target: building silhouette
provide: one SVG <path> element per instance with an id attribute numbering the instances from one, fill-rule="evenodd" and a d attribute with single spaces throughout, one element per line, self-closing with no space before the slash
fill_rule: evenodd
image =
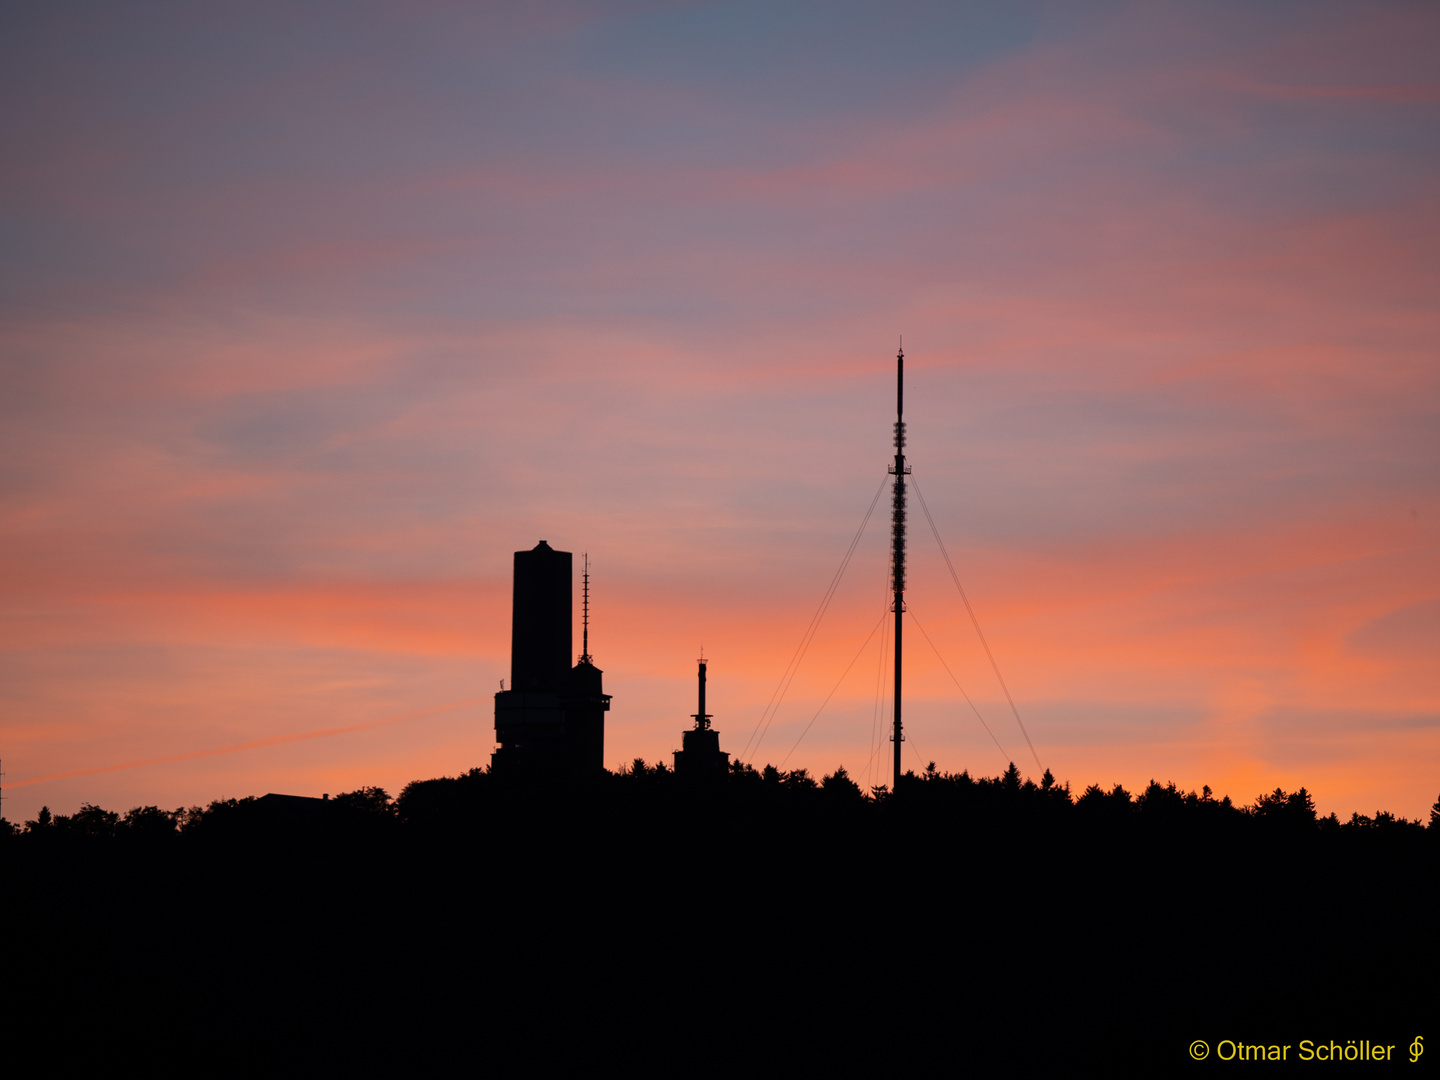
<path id="1" fill-rule="evenodd" d="M 706 690 L 707 664 L 703 657 L 698 662 L 698 711 L 693 717 L 695 724 L 693 728 L 682 733 L 682 749 L 674 752 L 674 769 L 677 775 L 696 776 L 720 776 L 725 774 L 729 767 L 729 753 L 720 751 L 717 731 L 710 726 L 711 716 L 706 711 Z"/>
<path id="2" fill-rule="evenodd" d="M 605 713 L 610 709 L 610 697 L 603 692 L 602 671 L 594 666 L 588 651 L 588 564 L 585 576 L 585 646 L 578 663 L 572 667 L 573 554 L 555 550 L 543 540 L 532 550 L 515 552 L 512 605 L 511 687 L 495 694 L 495 728 L 498 747 L 492 757 L 492 770 L 498 773 L 598 774 L 603 770 Z"/>

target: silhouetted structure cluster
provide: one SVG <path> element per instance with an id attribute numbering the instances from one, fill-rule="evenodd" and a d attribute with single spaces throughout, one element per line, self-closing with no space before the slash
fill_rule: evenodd
<path id="1" fill-rule="evenodd" d="M 1274 790 L 1247 806 L 1152 781 L 1141 793 L 1025 779 L 1014 765 L 991 779 L 929 768 L 865 790 L 842 768 L 825 776 L 728 760 L 706 709 L 706 662 L 699 661 L 697 713 L 671 768 L 638 760 L 614 773 L 603 769 L 606 696 L 587 645 L 571 667 L 572 556 L 542 543 L 515 556 L 510 687 L 495 695 L 497 742 L 490 769 L 408 784 L 396 799 L 374 786 L 319 800 L 274 794 L 170 811 L 153 806 L 38 816 L 19 829 L 0 818 L 7 1061 L 24 1061 L 23 1040 L 63 1019 L 69 1040 L 36 1040 L 46 1065 L 81 1044 L 155 1068 L 204 1072 L 497 1069 L 508 1073 L 593 1065 L 603 1052 L 681 1064 L 689 1072 L 749 1067 L 894 1071 L 893 1047 L 874 1033 L 880 1017 L 903 1020 L 913 1068 L 1025 1074 L 1090 1065 L 1163 1075 L 1194 1064 L 1186 1050 L 1194 1038 L 1411 1040 L 1428 1016 L 1396 993 L 1440 964 L 1434 897 L 1440 889 L 1440 800 L 1425 825 L 1387 814 L 1318 817 L 1309 792 Z"/>

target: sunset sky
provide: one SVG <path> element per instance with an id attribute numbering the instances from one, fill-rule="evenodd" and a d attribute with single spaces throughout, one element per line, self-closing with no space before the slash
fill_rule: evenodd
<path id="1" fill-rule="evenodd" d="M 709 705 L 726 751 L 746 746 L 889 463 L 895 350 L 904 334 L 911 464 L 1042 762 L 1074 787 L 1171 781 L 1248 801 L 1274 787 L 1308 786 L 1322 811 L 1425 815 L 1440 792 L 1440 7 L 1429 3 L 704 3 L 281 4 L 7 4 L 0 13 L 0 735 L 6 818 L 155 803 L 168 808 L 272 791 L 314 795 L 456 773 L 489 762 L 498 681 L 508 676 L 511 553 L 544 539 L 593 563 L 592 649 L 612 697 L 605 761 L 669 759 L 694 708 L 695 657 L 709 657 Z M 880 638 L 888 542 L 878 509 L 775 721 L 748 759 L 878 781 Z M 992 775 L 1008 763 L 1038 772 L 920 514 L 913 516 L 910 606 L 1001 744 L 991 740 L 913 624 L 905 629 L 910 764 Z"/>

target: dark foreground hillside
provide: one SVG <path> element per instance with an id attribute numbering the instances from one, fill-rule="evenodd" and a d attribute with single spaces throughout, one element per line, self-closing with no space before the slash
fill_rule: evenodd
<path id="1" fill-rule="evenodd" d="M 1277 792 L 1246 808 L 1152 784 L 1141 796 L 1022 783 L 1013 770 L 994 781 L 936 774 L 908 778 L 898 794 L 867 799 L 847 778 L 745 771 L 710 785 L 683 784 L 669 771 L 637 768 L 578 787 L 473 774 L 412 784 L 393 802 L 374 788 L 324 802 L 246 799 L 179 814 L 140 809 L 122 817 L 94 808 L 2 836 L 7 1060 L 103 1060 L 190 1071 L 370 1072 L 386 1066 L 476 1073 L 562 1065 L 618 1071 L 959 1068 L 1022 1073 L 1096 1065 L 1157 1072 L 1228 1067 L 1215 1056 L 1192 1061 L 1190 1043 L 1290 1047 L 1282 1066 L 1297 1062 L 1300 1042 L 1396 1046 L 1374 1069 L 1410 1068 L 1408 1047 L 1438 1015 L 1436 893 L 1440 880 L 1440 828 L 1391 818 L 1317 819 L 1307 794 Z"/>

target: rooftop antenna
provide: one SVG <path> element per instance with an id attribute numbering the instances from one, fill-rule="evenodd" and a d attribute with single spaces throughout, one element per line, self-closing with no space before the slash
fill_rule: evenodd
<path id="1" fill-rule="evenodd" d="M 592 659 L 588 647 L 588 552 L 583 555 L 584 562 L 582 604 L 582 653 L 580 657 L 580 664 L 592 664 Z"/>
<path id="2" fill-rule="evenodd" d="M 696 721 L 696 730 L 705 730 L 709 729 L 712 716 L 706 712 L 706 687 L 707 665 L 702 646 L 701 655 L 698 661 L 698 712 L 693 717 Z"/>
<path id="3" fill-rule="evenodd" d="M 893 761 L 894 783 L 891 792 L 898 792 L 902 766 L 902 636 L 904 604 L 906 541 L 906 486 L 904 477 L 911 472 L 903 452 L 906 442 L 903 418 L 903 336 L 897 356 L 897 418 L 894 428 L 895 461 L 888 470 L 894 477 L 892 508 L 892 578 L 894 622 L 894 634 Z"/>

